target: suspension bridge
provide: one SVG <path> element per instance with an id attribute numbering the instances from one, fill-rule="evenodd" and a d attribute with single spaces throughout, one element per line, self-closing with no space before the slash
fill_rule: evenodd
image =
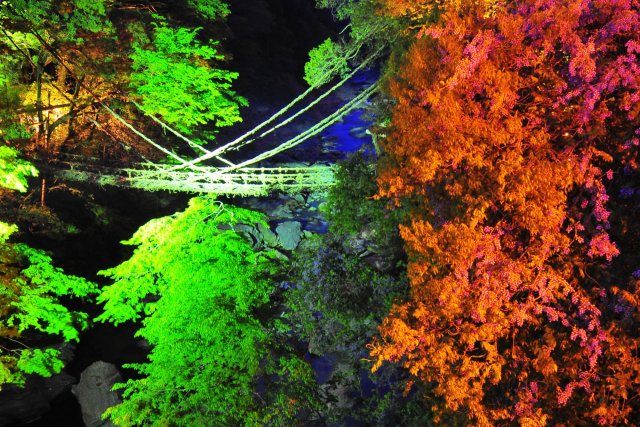
<path id="1" fill-rule="evenodd" d="M 332 80 L 335 74 L 342 73 L 342 65 L 338 66 L 329 61 L 318 79 L 308 89 L 266 120 L 234 140 L 213 149 L 207 149 L 181 134 L 159 118 L 145 114 L 167 131 L 185 143 L 199 155 L 193 158 L 185 158 L 155 141 L 137 129 L 109 106 L 83 79 L 76 78 L 80 88 L 84 89 L 98 105 L 141 140 L 163 153 L 171 164 L 160 164 L 143 158 L 141 163 L 114 168 L 98 167 L 99 164 L 89 165 L 77 159 L 59 160 L 43 168 L 64 180 L 91 182 L 98 184 L 156 190 L 243 195 L 260 195 L 275 191 L 298 192 L 303 189 L 325 189 L 333 184 L 333 170 L 331 165 L 281 165 L 266 167 L 259 166 L 280 153 L 297 146 L 342 120 L 348 113 L 362 106 L 378 89 L 379 83 L 375 82 L 350 99 L 342 106 L 306 130 L 268 150 L 240 161 L 231 162 L 225 156 L 232 151 L 237 151 L 288 124 L 315 106 L 366 67 L 382 53 L 382 48 L 360 61 L 358 66 L 323 93 L 309 101 L 312 92 Z M 29 29 L 30 33 L 70 76 L 74 76 L 74 72 L 53 47 L 35 29 Z M 31 57 L 12 37 L 7 31 L 2 32 L 19 52 L 36 68 Z M 345 51 L 344 62 L 355 58 L 362 48 L 362 44 L 355 44 Z M 77 103 L 51 81 L 53 87 L 76 109 Z M 144 109 L 134 101 L 128 101 L 143 113 Z M 99 129 L 101 125 L 95 119 L 87 118 Z M 295 113 L 285 116 L 293 109 L 299 109 Z M 45 183 L 43 178 L 43 194 Z M 126 143 L 117 141 L 121 145 Z"/>
<path id="2" fill-rule="evenodd" d="M 141 140 L 163 153 L 171 164 L 162 164 L 146 161 L 124 167 L 101 167 L 90 165 L 78 158 L 57 161 L 48 168 L 57 177 L 65 180 L 88 182 L 104 186 L 115 186 L 135 188 L 153 191 L 164 190 L 177 192 L 225 194 L 246 196 L 251 195 L 264 195 L 274 192 L 297 193 L 304 189 L 320 191 L 325 190 L 333 184 L 333 166 L 324 164 L 304 166 L 287 164 L 265 167 L 257 166 L 277 155 L 315 137 L 326 129 L 342 120 L 347 114 L 361 107 L 378 89 L 377 82 L 363 89 L 339 108 L 302 132 L 268 150 L 251 156 L 245 160 L 232 162 L 224 157 L 232 151 L 237 151 L 289 124 L 333 93 L 362 69 L 372 60 L 373 56 L 364 61 L 346 76 L 318 96 L 305 103 L 312 91 L 318 88 L 312 86 L 266 120 L 234 140 L 213 149 L 205 148 L 183 135 L 155 116 L 149 116 L 166 131 L 172 134 L 199 154 L 193 158 L 186 158 L 163 146 L 141 132 L 105 103 L 95 97 L 102 108 Z M 135 106 L 142 111 L 142 106 L 132 101 Z M 296 112 L 286 116 L 295 107 Z M 101 126 L 94 121 L 94 125 Z"/>
<path id="3" fill-rule="evenodd" d="M 229 172 L 213 167 L 200 167 L 196 170 L 172 170 L 171 166 L 141 163 L 127 168 L 98 168 L 89 166 L 84 162 L 66 162 L 56 162 L 56 167 L 50 169 L 58 178 L 68 181 L 77 181 L 99 185 L 135 188 L 151 191 L 165 191 L 199 193 L 209 193 L 244 196 L 255 195 L 266 195 L 274 192 L 295 193 L 305 190 L 323 191 L 333 185 L 333 167 L 326 165 L 313 165 L 305 167 L 293 166 L 242 168 L 234 172 Z"/>

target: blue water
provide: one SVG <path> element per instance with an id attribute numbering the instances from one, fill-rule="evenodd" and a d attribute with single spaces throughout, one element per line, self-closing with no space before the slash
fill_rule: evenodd
<path id="1" fill-rule="evenodd" d="M 344 155 L 354 152 L 362 148 L 368 151 L 373 150 L 372 136 L 366 131 L 370 126 L 374 118 L 362 108 L 350 112 L 339 122 L 331 126 L 321 133 L 321 137 L 326 140 L 330 140 L 334 141 L 334 149 Z M 356 74 L 347 84 L 352 88 L 359 92 L 373 83 L 378 79 L 379 75 L 378 70 L 368 70 Z"/>
<path id="2" fill-rule="evenodd" d="M 373 153 L 374 149 L 371 135 L 367 131 L 373 120 L 372 113 L 367 111 L 367 104 L 363 104 L 362 108 L 349 112 L 342 120 L 327 128 L 317 136 L 309 139 L 300 145 L 271 159 L 268 163 L 273 164 L 293 162 L 320 163 L 330 164 L 346 158 L 349 154 L 361 149 Z M 369 70 L 357 74 L 340 88 L 302 116 L 301 120 L 278 130 L 272 139 L 272 143 L 293 137 L 334 112 L 367 87 L 374 83 L 378 77 L 378 72 L 374 70 Z"/>
<path id="3" fill-rule="evenodd" d="M 364 110 L 360 109 L 351 112 L 340 122 L 333 125 L 327 129 L 322 133 L 322 139 L 333 141 L 332 149 L 338 152 L 345 154 L 354 152 L 362 148 L 368 151 L 373 150 L 372 138 L 370 134 L 364 132 L 370 126 L 371 122 Z"/>

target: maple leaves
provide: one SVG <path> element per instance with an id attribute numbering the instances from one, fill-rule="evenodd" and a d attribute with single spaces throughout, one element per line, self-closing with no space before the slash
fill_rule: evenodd
<path id="1" fill-rule="evenodd" d="M 436 408 L 440 414 L 457 412 L 480 426 L 517 419 L 522 425 L 537 420 L 565 420 L 579 415 L 597 400 L 600 410 L 588 412 L 594 422 L 623 421 L 632 411 L 634 403 L 613 397 L 603 374 L 612 364 L 627 375 L 637 370 L 630 354 L 612 353 L 616 340 L 630 341 L 628 333 L 611 319 L 598 293 L 608 293 L 597 280 L 612 280 L 607 266 L 621 251 L 610 237 L 611 217 L 607 187 L 615 168 L 635 165 L 640 89 L 638 57 L 640 18 L 637 2 L 522 0 L 500 9 L 495 2 L 383 2 L 383 9 L 393 15 L 410 15 L 414 23 L 421 12 L 445 11 L 437 25 L 424 24 L 406 55 L 399 76 L 389 84 L 390 94 L 396 101 L 385 147 L 388 158 L 380 175 L 381 195 L 413 208 L 412 221 L 400 229 L 410 257 L 411 298 L 395 306 L 381 328 L 382 339 L 373 345 L 372 355 L 377 358 L 377 368 L 385 360 L 400 362 L 421 381 L 435 384 L 435 394 L 443 399 Z M 616 389 L 632 390 L 637 384 L 628 380 Z"/>

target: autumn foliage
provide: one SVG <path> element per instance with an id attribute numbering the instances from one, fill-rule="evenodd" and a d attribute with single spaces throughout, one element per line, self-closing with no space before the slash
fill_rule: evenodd
<path id="1" fill-rule="evenodd" d="M 640 364 L 638 358 L 638 279 L 640 272 L 638 260 L 626 254 L 640 254 L 636 232 L 638 206 L 619 194 L 636 179 L 640 128 L 640 2 L 633 0 L 526 0 L 503 2 L 452 1 L 445 2 L 385 0 L 380 10 L 418 23 L 420 14 L 437 14 L 437 24 L 422 25 L 388 90 L 395 103 L 385 145 L 387 157 L 379 177 L 380 195 L 412 208 L 412 220 L 400 229 L 410 257 L 411 298 L 395 305 L 381 327 L 381 338 L 371 346 L 378 367 L 385 361 L 400 362 L 420 383 L 433 385 L 435 410 L 440 424 L 467 423 L 489 425 L 517 422 L 522 425 L 607 425 L 639 422 Z"/>

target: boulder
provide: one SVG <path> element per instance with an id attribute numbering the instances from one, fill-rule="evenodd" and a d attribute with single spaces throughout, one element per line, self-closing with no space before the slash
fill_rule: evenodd
<path id="1" fill-rule="evenodd" d="M 245 236 L 247 239 L 251 240 L 252 246 L 255 249 L 261 247 L 263 242 L 263 237 L 261 233 L 254 226 L 245 224 L 237 224 L 232 227 L 238 233 Z"/>
<path id="2" fill-rule="evenodd" d="M 261 223 L 257 224 L 257 229 L 261 236 L 265 246 L 272 248 L 277 246 L 278 242 L 278 236 L 267 226 Z"/>
<path id="3" fill-rule="evenodd" d="M 290 251 L 295 250 L 302 238 L 302 227 L 300 222 L 294 221 L 287 221 L 280 224 L 276 227 L 276 233 L 278 237 L 279 244 L 281 248 Z"/>
<path id="4" fill-rule="evenodd" d="M 122 381 L 122 376 L 116 367 L 112 364 L 101 361 L 97 361 L 92 364 L 82 372 L 79 383 L 75 386 L 73 386 L 72 391 L 76 397 L 81 407 L 83 420 L 86 427 L 110 427 L 115 425 L 110 422 L 102 420 L 102 415 L 108 407 L 114 406 L 121 402 L 119 395 L 115 392 L 111 390 L 115 383 Z"/>

